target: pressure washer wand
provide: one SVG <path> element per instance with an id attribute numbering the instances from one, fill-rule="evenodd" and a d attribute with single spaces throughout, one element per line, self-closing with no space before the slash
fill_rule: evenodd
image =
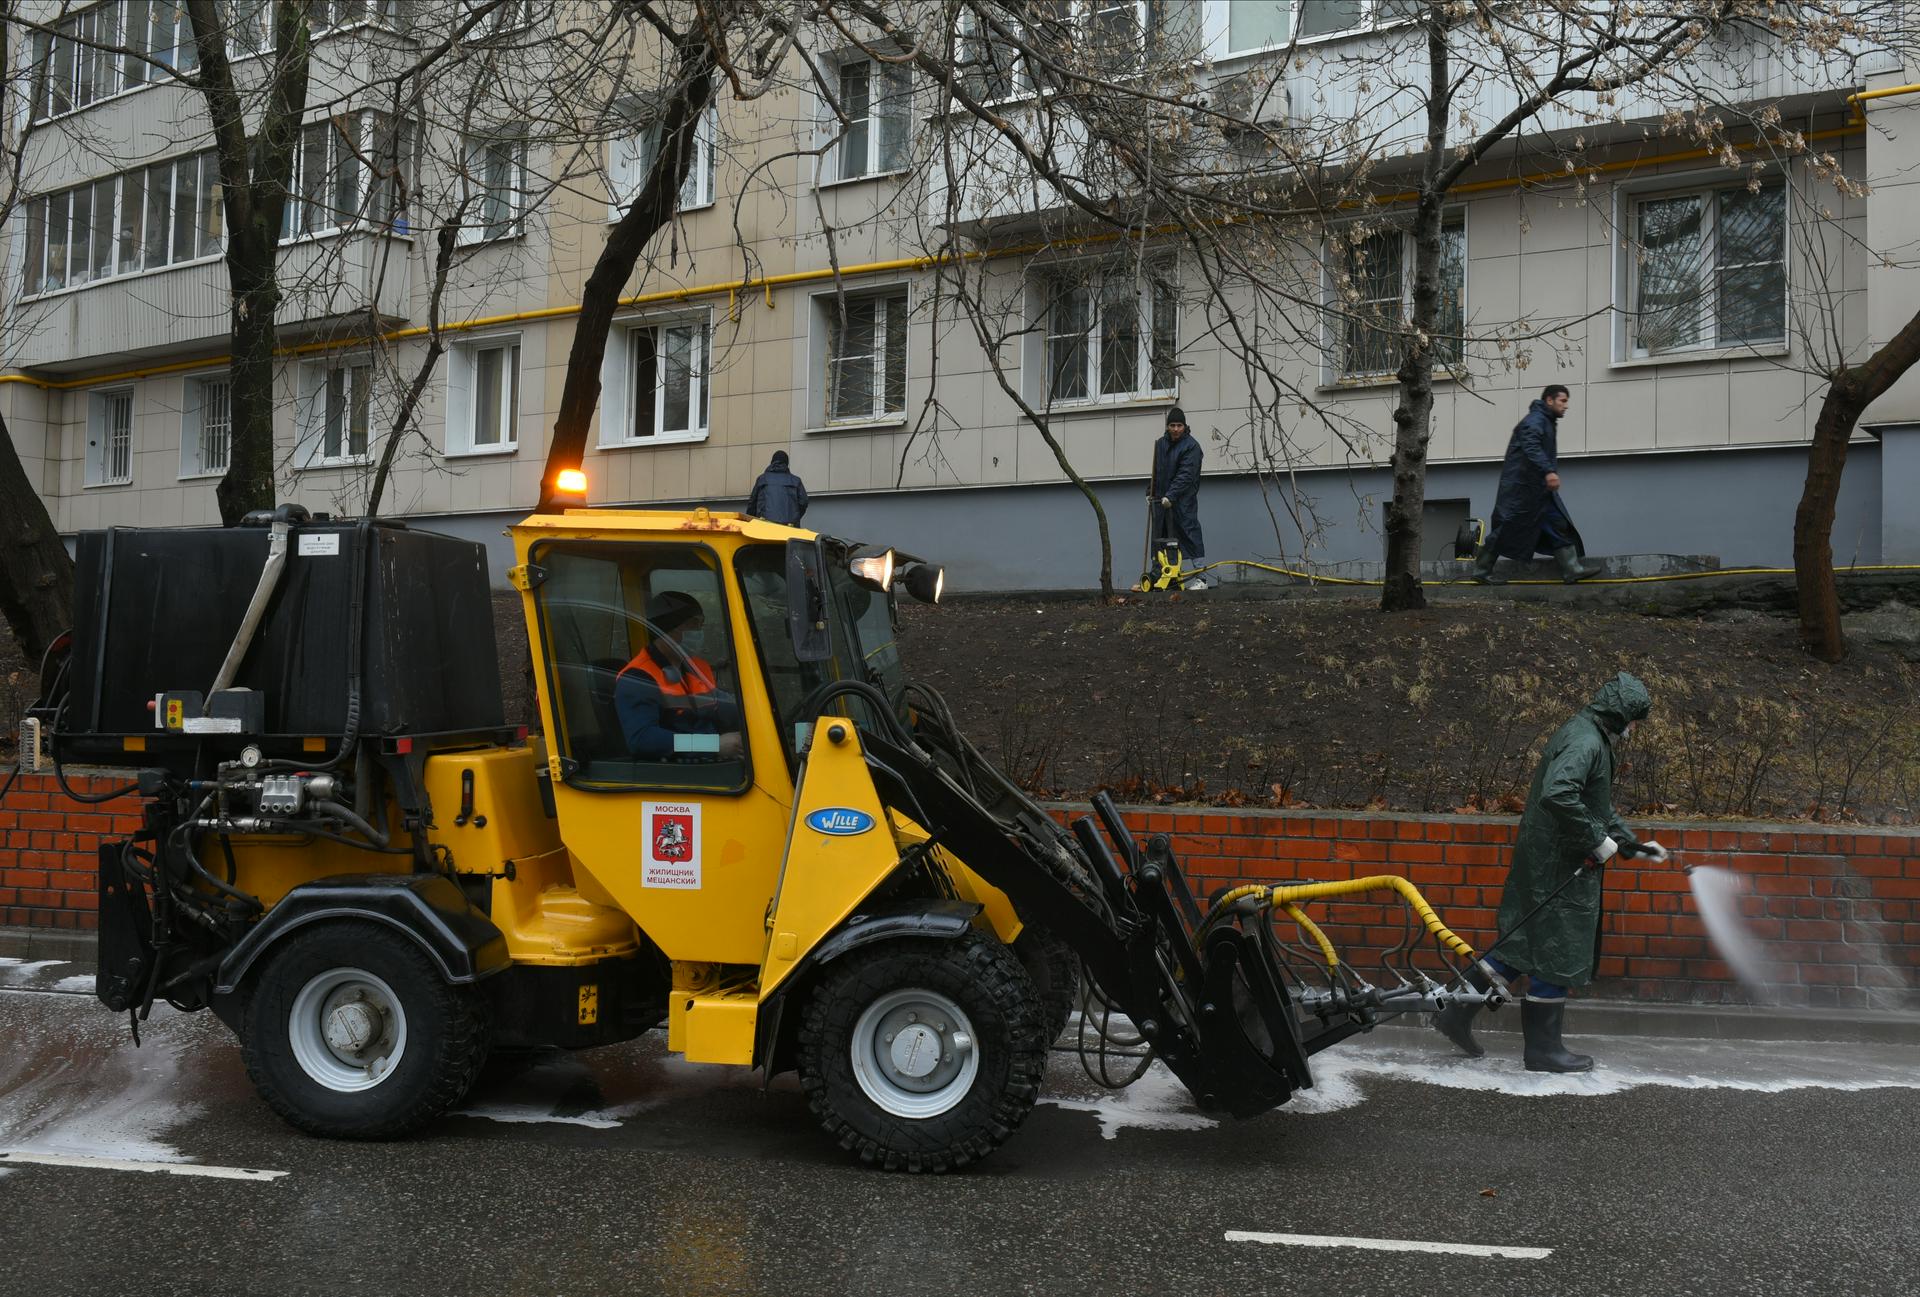
<path id="1" fill-rule="evenodd" d="M 1559 885 L 1545 898 L 1505 932 L 1498 934 L 1492 943 L 1478 954 L 1484 960 L 1504 941 L 1518 931 L 1557 899 L 1572 883 L 1589 869 L 1597 870 L 1604 867 L 1600 862 L 1589 856 Z M 1669 861 L 1678 856 L 1678 851 L 1668 848 Z M 1681 865 L 1687 874 L 1691 875 L 1694 865 Z"/>

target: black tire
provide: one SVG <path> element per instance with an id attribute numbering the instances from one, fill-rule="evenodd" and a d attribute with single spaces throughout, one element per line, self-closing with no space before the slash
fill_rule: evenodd
<path id="1" fill-rule="evenodd" d="M 1047 1053 L 1042 1007 L 1034 986 L 1012 951 L 993 938 L 974 930 L 958 940 L 891 940 L 852 952 L 828 968 L 809 996 L 799 1033 L 798 1072 L 813 1115 L 840 1146 L 868 1164 L 891 1170 L 941 1173 L 980 1160 L 1008 1139 L 1030 1112 L 1039 1094 Z M 902 991 L 931 992 L 960 1008 L 970 1026 L 978 1067 L 957 1103 L 936 1115 L 909 1118 L 888 1111 L 870 1097 L 856 1073 L 853 1054 L 856 1031 L 865 1013 L 888 996 Z"/>
<path id="2" fill-rule="evenodd" d="M 1056 1043 L 1065 1031 L 1079 1000 L 1079 970 L 1077 956 L 1069 945 L 1039 925 L 1027 924 L 1011 947 L 1027 972 L 1040 998 L 1048 1044 Z"/>
<path id="3" fill-rule="evenodd" d="M 486 1059 L 490 1036 L 490 1006 L 473 988 L 449 985 L 431 959 L 407 937 L 378 923 L 346 920 L 315 925 L 285 938 L 252 981 L 243 1020 L 242 1053 L 249 1075 L 263 1099 L 289 1124 L 308 1133 L 328 1138 L 383 1139 L 404 1135 L 434 1120 L 466 1096 Z M 324 1012 L 309 1017 L 301 993 L 343 973 L 383 982 L 393 995 L 392 1012 L 372 1016 L 404 1027 L 399 1056 L 388 1071 L 355 1090 L 332 1086 L 301 1061 L 295 1047 L 292 1017 L 297 1004 L 310 1024 L 324 1023 Z M 311 1030 L 303 1033 L 311 1051 L 314 1039 Z"/>

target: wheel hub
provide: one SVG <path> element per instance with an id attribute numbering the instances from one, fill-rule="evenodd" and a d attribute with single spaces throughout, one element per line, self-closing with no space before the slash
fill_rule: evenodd
<path id="1" fill-rule="evenodd" d="M 929 1076 L 940 1063 L 943 1045 L 939 1034 L 924 1024 L 915 1023 L 908 1026 L 896 1035 L 891 1046 L 891 1060 L 895 1071 L 907 1078 L 919 1079 Z"/>
<path id="2" fill-rule="evenodd" d="M 380 1015 L 361 1000 L 335 1006 L 327 1015 L 324 1034 L 327 1045 L 337 1054 L 357 1057 L 364 1054 L 368 1046 L 374 1042 L 381 1030 Z"/>

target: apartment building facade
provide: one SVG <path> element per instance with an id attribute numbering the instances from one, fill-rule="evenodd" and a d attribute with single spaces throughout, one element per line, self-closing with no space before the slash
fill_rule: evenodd
<path id="1" fill-rule="evenodd" d="M 896 69 L 851 50 L 822 59 L 838 91 L 831 111 L 804 74 L 747 103 L 719 93 L 679 206 L 610 338 L 586 466 L 592 503 L 737 507 L 773 451 L 785 451 L 816 499 L 808 523 L 943 558 L 962 587 L 1023 588 L 1089 584 L 1098 566 L 1093 516 L 1002 383 L 1046 409 L 1067 457 L 1108 506 L 1122 580 L 1142 535 L 1142 482 L 1168 406 L 1182 406 L 1209 456 L 1202 502 L 1210 555 L 1331 563 L 1379 558 L 1394 396 L 1391 360 L 1368 335 L 1330 326 L 1314 356 L 1288 355 L 1300 391 L 1378 438 L 1360 455 L 1346 439 L 1302 435 L 1282 477 L 1248 448 L 1250 373 L 1172 247 L 1144 277 L 1079 253 L 1006 255 L 992 269 L 1018 319 L 998 362 L 941 298 L 925 256 L 934 199 L 913 163 L 928 137 L 927 95 Z M 1823 345 L 1857 357 L 1898 330 L 1920 295 L 1920 68 L 1885 57 L 1834 70 L 1785 60 L 1756 72 L 1757 91 L 1802 122 L 1812 150 L 1775 175 L 1630 125 L 1596 137 L 1577 172 L 1542 176 L 1523 148 L 1493 155 L 1464 182 L 1447 214 L 1448 294 L 1466 342 L 1437 387 L 1429 485 L 1429 553 L 1451 538 L 1457 519 L 1488 514 L 1509 429 L 1544 382 L 1573 389 L 1560 443 L 1567 498 L 1593 552 L 1713 553 L 1730 563 L 1784 561 L 1822 381 L 1805 370 Z M 396 413 L 421 369 L 436 298 L 446 350 L 419 391 L 416 420 L 389 463 L 380 511 L 489 541 L 535 502 L 583 285 L 613 221 L 652 159 L 649 133 L 608 131 L 585 171 L 479 111 L 451 127 L 333 87 L 370 85 L 416 41 L 405 0 L 331 0 L 316 12 L 316 86 L 283 232 L 279 449 L 284 498 L 344 514 L 364 510 Z M 217 523 L 213 486 L 226 466 L 228 297 L 216 176 L 200 99 L 156 67 L 192 58 L 170 0 L 133 0 L 70 13 L 73 35 L 22 52 L 39 69 L 25 163 L 30 195 L 11 216 L 0 413 L 60 529 Z M 1391 103 L 1347 103 L 1318 67 L 1390 59 L 1405 33 L 1393 0 L 1192 0 L 1180 7 L 1215 76 L 1281 57 L 1285 96 L 1324 113 L 1393 113 Z M 1837 562 L 1920 562 L 1920 380 L 1909 379 L 1871 409 L 1853 448 L 1834 538 Z M 1386 311 L 1410 293 L 1411 244 L 1390 227 L 1326 251 Z M 1786 187 L 1814 190 L 1822 158 L 1866 192 L 1833 192 L 1817 238 Z M 1286 488 L 1313 498 L 1320 528 L 1304 537 L 1272 494 Z M 1162 7 L 1100 2 L 1085 17 L 1148 26 Z M 454 218 L 461 232 L 451 272 L 437 284 L 435 231 Z M 1492 335 L 1526 320 L 1555 320 L 1551 336 L 1519 348 Z M 510 6 L 512 25 L 554 21 L 546 5 Z"/>

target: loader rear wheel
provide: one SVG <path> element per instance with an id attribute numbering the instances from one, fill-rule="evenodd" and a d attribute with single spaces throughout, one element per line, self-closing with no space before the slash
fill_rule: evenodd
<path id="1" fill-rule="evenodd" d="M 1013 951 L 1027 971 L 1041 1000 L 1049 1045 L 1058 1042 L 1079 1002 L 1079 960 L 1068 944 L 1045 929 L 1029 923 L 1013 943 Z"/>
<path id="2" fill-rule="evenodd" d="M 243 1018 L 242 1051 L 248 1072 L 262 1098 L 288 1123 L 308 1133 L 333 1138 L 375 1139 L 401 1136 L 433 1120 L 465 1096 L 486 1057 L 490 1025 L 486 1002 L 470 988 L 449 985 L 433 962 L 407 937 L 376 923 L 345 921 L 317 925 L 287 937 L 254 981 Z"/>
<path id="3" fill-rule="evenodd" d="M 825 1130 L 862 1161 L 891 1170 L 942 1172 L 979 1160 L 1012 1135 L 1037 1100 L 1046 1061 L 1044 1014 L 1034 986 L 1012 950 L 978 931 L 950 941 L 900 940 L 856 950 L 830 966 L 811 994 L 800 1028 L 798 1070 L 811 1109 Z"/>

